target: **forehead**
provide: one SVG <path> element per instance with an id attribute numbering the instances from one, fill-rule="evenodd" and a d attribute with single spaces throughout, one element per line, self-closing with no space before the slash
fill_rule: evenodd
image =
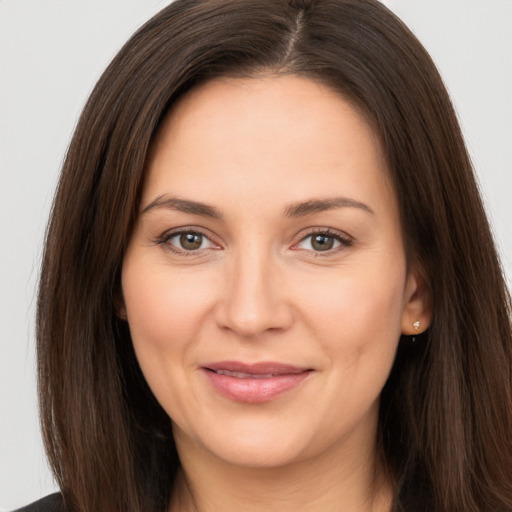
<path id="1" fill-rule="evenodd" d="M 144 198 L 162 193 L 206 195 L 198 199 L 211 201 L 211 196 L 219 189 L 228 190 L 240 197 L 277 191 L 291 201 L 301 201 L 304 194 L 326 196 L 337 188 L 336 192 L 346 194 L 385 192 L 393 200 L 379 138 L 365 118 L 352 104 L 330 88 L 308 79 L 292 75 L 279 75 L 254 78 L 227 78 L 210 81 L 189 92 L 178 101 L 166 118 L 154 141 L 148 162 Z"/>

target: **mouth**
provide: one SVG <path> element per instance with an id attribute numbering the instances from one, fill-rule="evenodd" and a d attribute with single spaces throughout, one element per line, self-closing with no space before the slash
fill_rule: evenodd
<path id="1" fill-rule="evenodd" d="M 224 397 L 237 402 L 254 403 L 268 402 L 298 387 L 312 373 L 312 369 L 272 362 L 263 362 L 252 364 L 230 361 L 205 364 L 201 368 L 214 390 Z"/>
<path id="2" fill-rule="evenodd" d="M 237 372 L 226 370 L 209 370 L 214 372 L 219 375 L 225 375 L 231 377 L 242 379 L 254 378 L 257 379 L 268 378 L 275 377 L 282 374 L 278 373 L 256 374 L 249 373 Z"/>

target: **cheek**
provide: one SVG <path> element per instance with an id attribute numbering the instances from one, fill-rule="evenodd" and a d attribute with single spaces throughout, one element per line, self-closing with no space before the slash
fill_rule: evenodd
<path id="1" fill-rule="evenodd" d="M 327 398 L 323 403 L 325 416 L 335 428 L 325 436 L 327 441 L 341 432 L 348 432 L 377 411 L 377 401 L 391 370 L 400 336 L 400 325 L 404 276 L 400 272 L 394 275 L 368 272 L 357 273 L 353 271 L 348 275 L 341 276 L 330 283 L 312 290 L 306 308 L 310 312 L 308 328 L 314 335 L 326 358 L 325 363 L 327 371 L 322 393 Z"/>
<path id="2" fill-rule="evenodd" d="M 206 310 L 207 290 L 201 286 L 197 276 L 188 276 L 170 272 L 165 268 L 160 272 L 145 272 L 128 265 L 123 272 L 123 294 L 131 332 L 135 343 L 162 345 L 162 348 L 181 343 L 193 337 Z"/>
<path id="3" fill-rule="evenodd" d="M 362 271 L 350 269 L 346 272 L 342 270 L 338 275 L 327 277 L 326 279 L 313 281 L 302 287 L 305 304 L 304 309 L 310 312 L 311 320 L 319 324 L 319 328 L 323 330 L 322 326 L 327 329 L 331 327 L 340 329 L 340 334 L 349 331 L 367 332 L 376 334 L 388 332 L 399 333 L 401 316 L 403 305 L 403 296 L 405 281 L 405 272 L 382 271 L 378 270 L 373 272 L 368 268 Z"/>
<path id="4" fill-rule="evenodd" d="M 163 266 L 159 272 L 147 272 L 148 266 L 142 262 L 127 263 L 123 270 L 122 285 L 127 316 L 134 348 L 139 364 L 149 386 L 160 403 L 168 413 L 182 410 L 185 406 L 176 390 L 182 389 L 188 373 L 195 368 L 192 355 L 199 338 L 199 330 L 207 310 L 207 290 L 198 286 L 198 276 L 193 277 L 174 272 L 169 272 L 169 267 Z"/>
<path id="5" fill-rule="evenodd" d="M 351 385 L 361 385 L 365 378 L 368 383 L 375 382 L 375 386 L 383 386 L 393 362 L 401 330 L 401 320 L 403 305 L 403 294 L 405 283 L 405 263 L 394 268 L 384 268 L 380 265 L 368 265 L 357 268 L 344 269 L 329 280 L 309 282 L 303 289 L 303 311 L 308 311 L 307 322 L 308 328 L 322 346 L 329 358 L 331 367 L 354 380 Z"/>

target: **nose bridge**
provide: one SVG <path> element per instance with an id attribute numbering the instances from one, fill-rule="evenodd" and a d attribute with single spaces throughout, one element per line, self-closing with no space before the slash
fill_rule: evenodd
<path id="1" fill-rule="evenodd" d="M 282 329 L 287 326 L 289 319 L 279 284 L 277 262 L 268 245 L 257 239 L 248 244 L 237 248 L 232 254 L 226 269 L 227 274 L 226 286 L 221 307 L 221 320 L 222 326 L 236 332 L 243 337 L 251 337 L 256 336 L 269 329 Z"/>

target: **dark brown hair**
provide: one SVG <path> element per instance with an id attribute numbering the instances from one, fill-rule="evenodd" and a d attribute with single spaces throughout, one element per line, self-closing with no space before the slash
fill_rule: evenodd
<path id="1" fill-rule="evenodd" d="M 68 506 L 84 512 L 165 511 L 179 464 L 168 417 L 147 387 L 137 363 L 126 323 L 115 316 L 122 260 L 137 215 L 147 152 L 164 116 L 183 93 L 206 80 L 224 76 L 253 76 L 259 72 L 292 73 L 326 83 L 364 112 L 380 137 L 400 205 L 404 238 L 409 260 L 419 262 L 431 289 L 435 317 L 430 328 L 414 345 L 401 339 L 394 367 L 382 394 L 379 433 L 385 463 L 396 484 L 394 510 L 461 512 L 512 511 L 512 340 L 509 297 L 458 123 L 442 81 L 424 48 L 395 16 L 375 0 L 176 0 L 144 25 L 124 46 L 98 82 L 82 114 L 66 156 L 49 224 L 40 284 L 37 325 L 40 406 L 44 437 L 51 464 Z"/>

